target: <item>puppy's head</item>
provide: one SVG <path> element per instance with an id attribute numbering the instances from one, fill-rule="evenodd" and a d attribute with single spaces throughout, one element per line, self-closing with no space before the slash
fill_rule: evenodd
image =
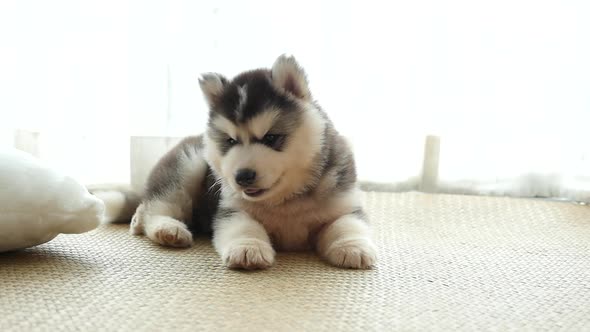
<path id="1" fill-rule="evenodd" d="M 210 108 L 208 127 L 205 137 L 205 157 L 215 173 L 228 185 L 244 199 L 250 201 L 281 200 L 305 187 L 313 168 L 314 159 L 321 149 L 325 120 L 313 105 L 305 73 L 293 57 L 280 56 L 270 70 L 260 69 L 242 73 L 230 81 L 218 74 L 204 74 L 200 80 L 201 88 Z"/>

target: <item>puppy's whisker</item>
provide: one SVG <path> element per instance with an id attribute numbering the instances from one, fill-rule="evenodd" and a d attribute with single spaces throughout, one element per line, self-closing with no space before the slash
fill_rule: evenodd
<path id="1" fill-rule="evenodd" d="M 226 185 L 226 184 L 221 181 L 219 183 L 220 185 L 216 192 L 213 194 L 216 196 L 220 193 L 224 191 L 222 190 L 226 190 L 230 187 Z"/>
<path id="2" fill-rule="evenodd" d="M 219 185 L 223 185 L 223 178 L 218 178 L 220 179 L 216 179 L 212 185 L 208 188 L 207 192 L 211 192 L 211 190 L 215 187 Z"/>

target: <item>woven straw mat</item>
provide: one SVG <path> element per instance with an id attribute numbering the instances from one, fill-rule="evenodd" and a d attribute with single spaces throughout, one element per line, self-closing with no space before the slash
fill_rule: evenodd
<path id="1" fill-rule="evenodd" d="M 363 194 L 366 208 L 371 219 L 379 252 L 379 263 L 373 270 L 359 271 L 330 267 L 311 253 L 280 253 L 272 269 L 258 272 L 242 272 L 225 269 L 207 239 L 198 239 L 191 249 L 169 249 L 157 246 L 144 237 L 128 235 L 127 225 L 105 225 L 89 233 L 78 235 L 62 235 L 47 244 L 15 253 L 0 254 L 0 331 L 225 331 L 280 331 L 507 330 L 590 330 L 590 207 L 575 204 L 534 200 L 412 193 L 396 194 L 370 192 Z"/>

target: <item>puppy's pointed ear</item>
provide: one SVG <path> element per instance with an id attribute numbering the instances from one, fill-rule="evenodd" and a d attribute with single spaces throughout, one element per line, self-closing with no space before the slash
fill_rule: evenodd
<path id="1" fill-rule="evenodd" d="M 218 102 L 221 95 L 225 87 L 229 82 L 225 77 L 219 74 L 215 73 L 206 73 L 201 75 L 199 79 L 199 83 L 202 91 L 210 107 L 214 107 Z"/>
<path id="2" fill-rule="evenodd" d="M 306 75 L 302 67 L 297 62 L 293 56 L 281 55 L 275 62 L 271 71 L 273 84 L 278 88 L 296 97 L 307 101 L 311 100 L 311 95 L 308 86 Z"/>

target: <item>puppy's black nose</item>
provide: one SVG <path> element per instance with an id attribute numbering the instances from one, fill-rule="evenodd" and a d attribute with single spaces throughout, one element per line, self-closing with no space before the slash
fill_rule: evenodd
<path id="1" fill-rule="evenodd" d="M 246 186 L 253 184 L 256 178 L 256 173 L 254 170 L 250 169 L 239 169 L 236 173 L 235 178 L 236 182 L 240 185 L 245 187 Z"/>

